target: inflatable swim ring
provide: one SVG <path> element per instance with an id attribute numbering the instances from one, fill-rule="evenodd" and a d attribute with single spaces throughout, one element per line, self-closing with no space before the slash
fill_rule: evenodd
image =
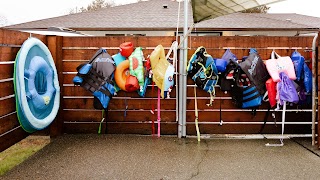
<path id="1" fill-rule="evenodd" d="M 129 60 L 125 60 L 118 64 L 117 68 L 116 66 L 115 75 L 114 73 L 115 77 L 114 76 L 117 85 L 120 89 L 126 91 L 125 85 L 126 83 L 126 79 L 130 76 L 129 69 Z"/>
<path id="2" fill-rule="evenodd" d="M 42 43 L 39 39 L 31 37 L 24 42 L 16 57 L 14 72 L 14 86 L 16 103 L 17 115 L 22 128 L 27 132 L 31 133 L 37 130 L 41 130 L 49 126 L 56 117 L 60 104 L 60 90 L 56 68 L 51 53 L 44 43 Z"/>
<path id="3" fill-rule="evenodd" d="M 125 58 L 127 57 L 122 56 L 120 52 L 114 55 L 112 55 L 112 57 L 117 67 L 121 62 L 122 62 L 127 59 Z M 121 90 L 115 82 L 114 85 L 115 92 L 117 92 Z"/>

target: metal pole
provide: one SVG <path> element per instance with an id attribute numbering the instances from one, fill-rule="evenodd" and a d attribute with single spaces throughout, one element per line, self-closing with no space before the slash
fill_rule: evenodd
<path id="1" fill-rule="evenodd" d="M 180 53 L 179 58 L 180 56 L 179 63 L 179 74 L 178 72 L 179 77 L 179 81 L 178 92 L 179 90 L 178 95 L 180 95 L 176 97 L 178 100 L 178 109 L 179 113 L 178 120 L 178 138 L 181 138 L 182 136 L 182 106 L 183 102 L 182 93 L 182 82 L 183 84 L 182 75 L 183 71 L 182 67 L 183 61 L 183 52 L 181 49 Z"/>
<path id="2" fill-rule="evenodd" d="M 179 115 L 180 113 L 178 124 L 178 137 L 181 138 L 185 138 L 186 136 L 186 96 L 187 88 L 186 84 L 187 80 L 186 73 L 186 67 L 188 51 L 187 46 L 188 48 L 188 40 L 189 39 L 185 38 L 188 34 L 188 6 L 189 1 L 185 0 L 184 3 L 184 21 L 183 34 L 184 42 L 183 40 L 183 45 L 180 56 L 179 67 Z"/>
<path id="3" fill-rule="evenodd" d="M 312 146 L 316 145 L 315 144 L 315 131 L 316 113 L 316 108 L 317 110 L 316 103 L 316 68 L 316 50 L 317 44 L 316 44 L 318 36 L 318 33 L 316 33 L 316 35 L 314 37 L 312 47 Z"/>
<path id="4" fill-rule="evenodd" d="M 182 79 L 183 77 L 182 92 L 183 97 L 182 95 L 183 102 L 182 107 L 183 112 L 182 113 L 182 123 L 183 127 L 182 132 L 182 137 L 186 137 L 186 108 L 187 90 L 187 82 L 186 69 L 186 65 L 188 61 L 188 38 L 185 38 L 183 45 L 184 56 L 183 67 L 183 74 Z M 186 0 L 184 2 L 184 18 L 185 18 L 184 22 L 184 26 L 183 30 L 184 34 L 184 38 L 188 36 L 188 12 L 189 2 L 190 1 Z"/>

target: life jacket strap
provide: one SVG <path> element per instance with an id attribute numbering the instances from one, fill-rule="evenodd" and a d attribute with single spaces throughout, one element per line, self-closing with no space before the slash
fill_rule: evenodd
<path id="1" fill-rule="evenodd" d="M 161 94 L 161 91 L 159 87 L 158 89 L 158 95 L 157 110 L 157 115 L 158 129 L 158 137 L 160 137 L 160 130 L 161 132 L 160 125 L 161 118 L 160 115 L 160 102 L 161 96 L 160 98 Z"/>
<path id="2" fill-rule="evenodd" d="M 197 101 L 196 90 L 196 86 L 194 86 L 194 90 L 195 104 L 195 124 L 197 135 L 197 139 L 199 143 L 200 141 L 200 134 L 198 122 L 198 112 Z"/>

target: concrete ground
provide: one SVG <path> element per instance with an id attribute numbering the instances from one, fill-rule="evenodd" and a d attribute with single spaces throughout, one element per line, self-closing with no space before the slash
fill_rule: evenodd
<path id="1" fill-rule="evenodd" d="M 84 179 L 159 180 L 168 180 L 175 179 L 182 180 L 235 179 L 255 180 L 260 179 L 274 179 L 307 180 L 320 179 L 320 151 L 311 146 L 311 138 L 305 138 L 285 139 L 283 147 L 266 147 L 265 143 L 278 143 L 280 140 L 260 139 L 202 139 L 199 144 L 195 138 L 178 139 L 177 137 L 168 137 L 154 138 L 150 136 L 118 135 L 64 135 L 52 140 L 51 143 L 18 166 L 13 169 L 0 179 L 6 179 L 10 180 L 19 179 L 42 179 L 48 179 L 52 180 L 59 179 L 71 179 L 80 180 Z"/>

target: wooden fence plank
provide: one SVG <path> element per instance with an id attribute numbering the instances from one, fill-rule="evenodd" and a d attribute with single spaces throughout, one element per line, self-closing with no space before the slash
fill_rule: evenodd
<path id="1" fill-rule="evenodd" d="M 228 132 L 228 134 L 259 134 L 262 125 L 248 125 L 230 124 L 226 124 L 221 126 L 217 125 L 205 125 L 201 124 L 199 125 L 200 133 L 203 134 L 227 134 L 224 132 Z M 308 134 L 312 133 L 307 129 L 309 129 L 309 125 L 286 125 L 285 128 L 285 134 Z M 266 125 L 263 131 L 263 134 L 281 134 L 281 126 L 267 125 Z M 195 126 L 192 124 L 188 124 L 187 127 L 187 135 L 195 135 L 196 133 Z"/>
<path id="2" fill-rule="evenodd" d="M 64 96 L 92 96 L 92 94 L 90 92 L 79 86 L 65 86 L 62 92 Z M 141 96 L 136 92 L 126 92 L 122 90 L 121 90 L 119 91 L 118 91 L 116 96 L 114 97 L 119 97 L 136 98 L 140 98 Z M 154 97 L 157 98 L 157 87 L 154 87 L 154 92 L 152 92 L 152 86 L 148 86 L 146 91 L 145 96 L 146 98 L 150 98 Z M 176 96 L 176 88 L 173 88 L 172 92 L 170 93 L 170 97 L 175 98 Z M 206 93 L 205 96 L 207 95 Z"/>
<path id="3" fill-rule="evenodd" d="M 3 134 L 16 127 L 19 126 L 19 122 L 17 118 L 17 114 L 15 113 L 10 115 L 5 118 L 1 118 L 0 121 L 0 135 Z"/>
<path id="4" fill-rule="evenodd" d="M 102 133 L 111 134 L 134 134 L 151 135 L 152 133 L 152 124 L 150 123 L 122 123 L 115 122 L 111 123 L 107 123 L 107 130 L 105 130 L 106 126 L 105 122 L 102 128 Z M 73 134 L 76 133 L 97 133 L 98 131 L 99 123 L 65 123 L 64 125 L 65 133 Z M 177 124 L 173 123 L 167 124 L 169 123 L 161 123 L 161 135 L 168 135 L 177 134 Z M 157 125 L 155 122 L 155 128 L 157 132 Z M 157 136 L 156 134 L 155 137 Z"/>
<path id="5" fill-rule="evenodd" d="M 20 127 L 15 129 L 14 129 L 6 134 L 2 136 L 0 136 L 0 152 L 1 152 L 18 142 L 23 139 L 27 137 L 29 135 Z"/>
<path id="6" fill-rule="evenodd" d="M 14 66 L 14 64 L 0 64 L 0 70 L 1 68 L 0 75 L 0 80 L 3 79 L 13 78 Z"/>
<path id="7" fill-rule="evenodd" d="M 83 63 L 85 63 L 89 61 L 96 52 L 99 49 L 64 49 L 63 52 L 63 57 L 64 63 L 66 67 L 64 68 L 64 72 L 76 72 L 76 67 Z M 143 49 L 144 58 L 146 58 L 151 54 L 154 49 Z M 119 50 L 117 49 L 107 49 L 107 52 L 112 56 L 119 53 Z M 154 48 L 156 47 L 151 47 Z M 69 61 L 72 60 L 74 61 Z"/>
<path id="8" fill-rule="evenodd" d="M 24 41 L 28 39 L 30 37 L 30 33 L 26 33 L 18 31 L 4 29 L 0 29 L 1 33 L 0 34 L 2 35 L 2 39 L 1 43 L 3 44 L 10 45 L 22 45 Z M 35 37 L 39 39 L 46 44 L 46 36 L 42 35 L 34 34 L 32 34 L 32 37 Z"/>
<path id="9" fill-rule="evenodd" d="M 109 104 L 108 107 L 109 110 L 114 110 L 125 109 L 127 105 L 127 109 L 132 110 L 137 110 L 141 109 L 150 110 L 153 103 L 154 107 L 156 107 L 157 103 L 157 99 L 151 100 L 153 99 L 137 99 L 132 98 L 128 99 L 112 99 Z M 89 99 L 84 98 L 82 99 L 66 99 L 64 100 L 66 109 L 93 109 L 93 98 Z M 160 103 L 161 105 L 161 109 L 175 109 L 175 99 L 167 99 L 165 100 L 161 100 Z"/>
<path id="10" fill-rule="evenodd" d="M 11 95 L 15 94 L 14 93 L 13 81 L 11 79 L 10 81 L 2 82 L 0 82 L 0 98 L 3 97 Z"/>
<path id="11" fill-rule="evenodd" d="M 156 115 L 152 114 L 150 111 L 144 110 L 134 110 L 128 111 L 109 111 L 107 121 L 116 122 L 116 121 L 123 122 L 137 122 L 152 121 L 152 119 L 155 119 Z M 79 110 L 77 111 L 67 110 L 69 111 L 65 111 L 64 121 L 75 122 L 100 122 L 102 119 L 102 111 L 83 111 Z M 161 121 L 168 122 L 175 122 L 175 111 L 168 111 L 162 110 L 161 113 Z M 157 113 L 156 110 L 155 113 Z"/>
<path id="12" fill-rule="evenodd" d="M 63 122 L 64 112 L 62 109 L 64 108 L 63 93 L 63 88 L 64 90 L 63 83 L 63 72 L 62 51 L 63 37 L 55 36 L 49 36 L 47 37 L 48 47 L 52 54 L 54 61 L 55 62 L 57 71 L 59 84 L 60 88 L 60 109 L 55 119 L 50 125 L 50 135 L 51 137 L 55 137 L 63 134 Z"/>
<path id="13" fill-rule="evenodd" d="M 0 105 L 1 103 L 0 110 L 0 117 L 16 111 L 15 102 L 15 98 L 13 97 L 3 100 L 0 100 Z"/>
<path id="14" fill-rule="evenodd" d="M 0 62 L 10 61 L 14 61 L 16 57 L 17 53 L 18 52 L 20 48 L 18 47 L 1 47 L 0 45 Z"/>

